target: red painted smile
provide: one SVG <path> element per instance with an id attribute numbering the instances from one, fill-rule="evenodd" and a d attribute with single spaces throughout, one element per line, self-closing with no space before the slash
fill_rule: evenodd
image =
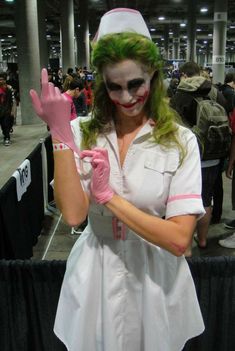
<path id="1" fill-rule="evenodd" d="M 139 101 L 138 99 L 137 101 L 131 104 L 124 104 L 116 103 L 119 105 L 125 108 L 129 109 L 136 105 Z"/>
<path id="2" fill-rule="evenodd" d="M 118 100 L 113 100 L 113 102 L 117 105 L 121 106 L 127 109 L 130 109 L 136 105 L 136 104 L 141 103 L 143 104 L 147 98 L 149 94 L 149 91 L 146 91 L 144 95 L 138 98 L 137 101 L 133 102 L 135 103 L 129 104 L 122 104 L 117 101 Z"/>

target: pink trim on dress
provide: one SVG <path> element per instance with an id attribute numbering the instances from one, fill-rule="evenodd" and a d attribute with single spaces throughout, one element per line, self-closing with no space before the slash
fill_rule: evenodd
<path id="1" fill-rule="evenodd" d="M 115 217 L 113 217 L 112 220 L 113 234 L 113 238 L 116 240 L 125 240 L 126 238 L 126 225 L 120 221 Z"/>
<path id="2" fill-rule="evenodd" d="M 199 194 L 187 194 L 183 195 L 178 195 L 172 196 L 168 198 L 167 203 L 178 200 L 185 199 L 201 199 L 201 195 Z"/>

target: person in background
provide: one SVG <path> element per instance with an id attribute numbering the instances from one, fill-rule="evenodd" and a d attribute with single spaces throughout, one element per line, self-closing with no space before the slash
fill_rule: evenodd
<path id="1" fill-rule="evenodd" d="M 87 79 L 85 81 L 84 88 L 84 92 L 86 100 L 87 110 L 89 112 L 91 111 L 93 96 L 92 85 L 92 81 Z"/>
<path id="2" fill-rule="evenodd" d="M 77 76 L 81 79 L 85 79 L 85 74 L 82 67 L 80 67 L 76 69 Z"/>
<path id="3" fill-rule="evenodd" d="M 6 78 L 6 73 L 2 72 L 1 74 L 0 72 L 0 123 L 4 139 L 3 144 L 8 147 L 11 143 L 10 138 L 10 133 L 12 129 L 14 122 L 14 113 L 13 109 L 14 105 L 14 93 L 13 89 L 9 86 L 7 85 Z"/>
<path id="4" fill-rule="evenodd" d="M 169 84 L 169 86 L 167 90 L 167 96 L 170 98 L 172 98 L 176 92 L 179 82 L 179 79 L 176 78 L 172 78 Z"/>
<path id="5" fill-rule="evenodd" d="M 185 64 L 181 65 L 179 69 L 181 77 L 180 83 L 175 94 L 170 101 L 170 106 L 177 111 L 182 118 L 184 123 L 191 128 L 197 124 L 197 103 L 194 98 L 201 97 L 206 98 L 212 93 L 215 95 L 216 101 L 224 107 L 225 101 L 221 93 L 217 91 L 217 90 L 208 79 L 200 75 L 200 67 L 194 62 L 186 62 Z M 205 216 L 200 219 L 197 224 L 197 236 L 194 237 L 197 243 L 198 247 L 202 249 L 207 247 L 207 235 L 211 219 L 212 205 L 212 199 L 214 191 L 214 185 L 221 168 L 220 167 L 220 159 L 214 159 L 216 160 L 202 161 L 201 163 L 202 179 L 202 196 L 204 207 L 206 212 Z M 191 246 L 188 251 L 187 255 L 191 257 Z"/>
<path id="6" fill-rule="evenodd" d="M 82 93 L 84 88 L 84 84 L 80 79 L 74 78 L 70 83 L 68 90 L 62 94 L 69 100 L 69 101 L 71 105 L 70 119 L 71 121 L 76 118 L 78 116 L 75 105 L 76 104 L 75 100 L 76 101 Z"/>
<path id="7" fill-rule="evenodd" d="M 219 88 L 226 100 L 226 110 L 229 116 L 235 107 L 235 73 L 227 73 L 225 77 L 224 84 L 219 87 L 221 88 Z"/>
<path id="8" fill-rule="evenodd" d="M 228 73 L 225 77 L 225 81 L 223 86 L 221 86 L 221 90 L 227 100 L 228 104 L 228 108 L 230 123 L 232 130 L 233 135 L 232 136 L 232 141 L 229 160 L 228 165 L 226 172 L 226 176 L 232 180 L 232 209 L 235 210 L 235 174 L 234 170 L 235 166 L 235 73 Z M 220 245 L 227 248 L 235 248 L 235 235 L 233 234 L 225 239 L 219 241 Z M 229 229 L 235 229 L 235 219 L 231 219 L 225 223 L 225 227 Z"/>
<path id="9" fill-rule="evenodd" d="M 136 9 L 112 9 L 102 17 L 92 51 L 92 65 L 96 72 L 96 84 L 92 114 L 86 119 L 78 118 L 70 123 L 68 104 L 57 88 L 48 85 L 46 69 L 42 71 L 42 93 L 40 98 L 34 90 L 30 92 L 35 110 L 40 117 L 50 125 L 53 142 L 55 166 L 55 198 L 66 222 L 73 226 L 83 222 L 88 214 L 88 224 L 75 244 L 69 257 L 57 309 L 54 331 L 70 351 L 91 351 L 95 350 L 110 351 L 148 351 L 152 350 L 181 351 L 187 340 L 203 332 L 204 326 L 192 277 L 184 253 L 190 242 L 197 221 L 204 213 L 201 197 L 201 181 L 200 158 L 196 137 L 191 131 L 176 122 L 176 115 L 166 102 L 162 76 L 162 64 L 159 52 L 140 13 Z"/>
<path id="10" fill-rule="evenodd" d="M 88 115 L 88 111 L 86 97 L 84 85 L 84 81 L 83 79 L 79 79 L 80 83 L 80 93 L 78 97 L 73 99 L 74 104 L 76 109 L 77 116 L 79 117 L 83 117 Z"/>
<path id="11" fill-rule="evenodd" d="M 232 131 L 232 141 L 230 150 L 230 154 L 226 171 L 226 174 L 227 178 L 231 179 L 232 181 L 231 202 L 232 200 L 232 210 L 235 210 L 235 110 L 234 108 L 230 115 L 230 119 L 231 123 L 230 123 Z M 235 247 L 235 233 L 231 234 L 227 238 L 219 240 L 219 243 L 222 247 L 234 249 Z M 224 224 L 226 228 L 233 229 L 235 229 L 235 219 L 229 221 Z"/>

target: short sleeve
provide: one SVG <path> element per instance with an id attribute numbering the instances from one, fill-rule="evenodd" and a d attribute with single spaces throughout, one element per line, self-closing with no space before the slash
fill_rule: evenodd
<path id="1" fill-rule="evenodd" d="M 203 205 L 201 197 L 201 166 L 199 150 L 196 138 L 192 132 L 188 130 L 186 134 L 185 146 L 187 151 L 186 156 L 173 177 L 170 186 L 169 195 L 167 200 L 166 209 L 166 218 L 169 218 L 175 216 L 191 214 L 197 214 L 199 219 L 204 215 L 205 211 Z"/>

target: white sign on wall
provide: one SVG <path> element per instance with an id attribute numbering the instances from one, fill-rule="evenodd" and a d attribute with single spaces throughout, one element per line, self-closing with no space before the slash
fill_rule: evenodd
<path id="1" fill-rule="evenodd" d="M 213 55 L 212 60 L 212 64 L 225 64 L 225 55 Z"/>

